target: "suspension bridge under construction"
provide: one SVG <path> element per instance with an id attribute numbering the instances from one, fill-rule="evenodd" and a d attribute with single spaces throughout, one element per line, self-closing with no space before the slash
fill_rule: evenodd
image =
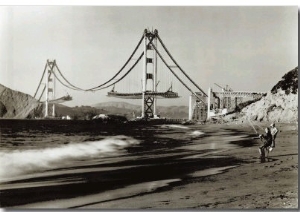
<path id="1" fill-rule="evenodd" d="M 234 99 L 246 97 L 257 98 L 263 95 L 263 93 L 251 92 L 235 92 L 231 91 L 213 92 L 209 87 L 207 95 L 198 85 L 180 66 L 171 54 L 160 37 L 157 30 L 152 31 L 145 29 L 137 45 L 123 66 L 109 79 L 99 85 L 89 88 L 80 88 L 69 81 L 62 73 L 55 60 L 47 60 L 45 67 L 34 96 L 40 102 L 45 104 L 45 117 L 55 116 L 55 105 L 67 101 L 71 101 L 72 97 L 69 95 L 57 98 L 57 82 L 65 88 L 81 92 L 93 92 L 111 88 L 106 96 L 125 99 L 141 99 L 141 118 L 145 119 L 157 117 L 157 99 L 172 99 L 180 97 L 178 93 L 172 89 L 176 88 L 181 92 L 183 88 L 190 92 L 189 101 L 189 120 L 199 120 L 204 121 L 211 116 L 210 110 L 216 107 L 220 108 L 220 102 L 226 102 L 225 100 L 232 97 Z M 49 106 L 52 103 L 52 116 Z M 222 104 L 223 108 L 229 105 Z M 219 105 L 216 106 L 216 98 Z M 45 101 L 41 100 L 44 95 Z"/>

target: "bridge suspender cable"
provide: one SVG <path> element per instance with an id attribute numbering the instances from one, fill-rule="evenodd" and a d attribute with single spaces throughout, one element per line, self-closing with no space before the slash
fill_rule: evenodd
<path id="1" fill-rule="evenodd" d="M 204 95 L 207 97 L 206 93 L 189 77 L 178 64 L 172 56 L 162 41 L 158 34 L 157 33 L 157 38 L 158 38 L 161 44 L 169 56 L 176 65 L 187 78 L 200 90 L 203 94 Z"/>
<path id="2" fill-rule="evenodd" d="M 138 59 L 136 61 L 133 65 L 123 76 L 113 83 L 104 87 L 101 87 L 96 89 L 90 90 L 92 91 L 96 91 L 104 89 L 112 86 L 121 81 L 124 77 L 128 75 L 137 64 L 141 59 L 143 57 L 144 53 L 145 52 L 142 52 Z"/>
<path id="3" fill-rule="evenodd" d="M 78 90 L 83 91 L 85 90 L 75 87 L 70 87 L 70 86 L 65 84 L 59 79 L 55 73 L 54 71 L 53 74 L 58 81 L 64 86 L 73 90 Z M 64 79 L 68 82 L 65 78 Z"/>
<path id="4" fill-rule="evenodd" d="M 91 91 L 95 91 L 104 89 L 112 86 L 121 81 L 124 77 L 128 75 L 141 59 L 143 57 L 144 53 L 145 52 L 142 52 L 138 59 L 136 61 L 126 73 L 119 79 L 113 83 L 109 85 L 104 87 L 101 87 L 97 86 L 100 88 L 94 89 L 90 89 Z M 147 45 L 148 46 L 150 46 L 152 43 L 154 39 L 154 37 L 152 37 Z M 103 84 L 101 85 L 107 84 L 107 82 Z M 131 55 L 131 56 L 132 57 L 134 54 Z M 139 44 L 140 46 L 141 41 Z M 137 47 L 135 50 L 136 52 Z M 111 81 L 110 79 L 109 81 Z M 143 37 L 142 38 L 143 40 Z"/>
<path id="5" fill-rule="evenodd" d="M 61 84 L 71 89 L 76 90 L 85 91 L 85 89 L 80 88 L 70 83 L 63 75 L 58 67 L 56 63 L 55 62 L 55 67 L 56 67 L 59 73 L 62 77 L 69 85 L 70 86 L 68 86 L 61 82 L 55 74 L 53 71 L 53 73 L 56 78 Z"/>
<path id="6" fill-rule="evenodd" d="M 164 60 L 162 56 L 155 46 L 153 44 L 152 46 L 155 50 L 161 59 L 168 68 L 179 81 L 192 93 L 193 93 L 195 97 L 199 99 L 201 101 L 205 103 L 202 99 L 199 98 L 197 94 L 190 89 L 175 73 L 168 65 L 165 60 Z"/>
<path id="7" fill-rule="evenodd" d="M 86 90 L 87 91 L 91 91 L 95 89 L 97 90 L 97 88 L 99 88 L 105 85 L 110 82 L 114 79 L 115 79 L 116 76 L 120 74 L 120 73 L 126 66 L 130 61 L 136 52 L 137 50 L 144 38 L 144 35 L 143 35 L 140 40 L 133 52 L 129 58 L 121 68 L 111 79 L 100 85 Z"/>

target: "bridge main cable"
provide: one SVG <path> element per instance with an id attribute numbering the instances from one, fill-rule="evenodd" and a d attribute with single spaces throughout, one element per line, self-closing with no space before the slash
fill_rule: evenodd
<path id="1" fill-rule="evenodd" d="M 162 41 L 159 35 L 157 33 L 157 38 L 158 38 L 161 44 L 169 56 L 175 64 L 188 79 L 203 93 L 203 95 L 207 97 L 207 94 L 192 80 L 183 70 L 178 64 L 172 56 Z"/>

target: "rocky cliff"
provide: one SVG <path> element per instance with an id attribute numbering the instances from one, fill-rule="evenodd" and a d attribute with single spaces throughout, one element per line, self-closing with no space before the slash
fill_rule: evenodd
<path id="1" fill-rule="evenodd" d="M 10 89 L 0 84 L 0 118 L 18 118 L 20 119 L 27 118 L 38 105 L 38 101 L 31 96 L 27 94 Z"/>
<path id="2" fill-rule="evenodd" d="M 241 113 L 242 119 L 247 119 L 259 121 L 282 122 L 298 122 L 298 66 L 292 70 L 285 74 L 279 82 L 263 97 L 258 101 L 242 109 Z"/>

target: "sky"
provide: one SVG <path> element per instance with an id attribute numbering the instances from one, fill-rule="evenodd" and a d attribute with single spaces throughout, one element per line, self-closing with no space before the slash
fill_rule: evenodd
<path id="1" fill-rule="evenodd" d="M 72 84 L 82 88 L 90 88 L 101 84 L 112 77 L 123 65 L 134 49 L 146 28 L 157 29 L 160 36 L 177 62 L 192 79 L 206 92 L 209 87 L 218 90 L 214 83 L 229 87 L 237 91 L 250 91 L 267 92 L 278 82 L 285 73 L 298 66 L 298 6 L 216 6 L 212 7 L 198 6 L 0 6 L 0 84 L 33 96 L 39 83 L 47 59 L 55 59 L 61 71 Z M 62 96 L 69 92 L 74 100 L 65 104 L 69 106 L 91 105 L 102 102 L 113 101 L 125 101 L 121 99 L 110 98 L 106 96 L 110 88 L 96 92 L 81 92 L 61 87 L 55 95 Z M 171 100 L 159 100 L 159 105 L 188 105 L 189 91 L 178 87 L 177 91 L 182 98 Z M 128 100 L 127 102 L 139 104 L 141 100 Z"/>

